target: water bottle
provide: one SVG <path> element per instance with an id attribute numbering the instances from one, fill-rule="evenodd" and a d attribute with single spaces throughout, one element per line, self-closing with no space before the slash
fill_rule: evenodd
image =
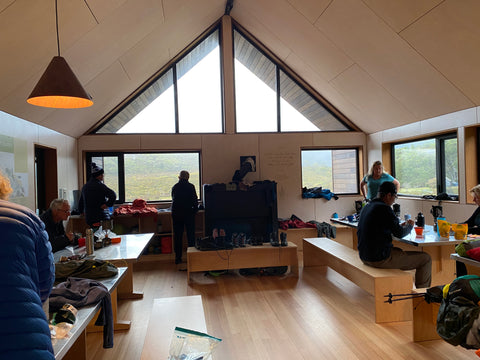
<path id="1" fill-rule="evenodd" d="M 86 229 L 86 239 L 85 243 L 86 247 L 86 254 L 88 255 L 92 255 L 94 251 L 94 238 L 93 231 L 91 228 L 87 228 L 89 229 Z"/>

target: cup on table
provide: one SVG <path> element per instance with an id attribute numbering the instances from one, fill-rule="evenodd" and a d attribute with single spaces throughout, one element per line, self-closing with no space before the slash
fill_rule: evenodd
<path id="1" fill-rule="evenodd" d="M 417 236 L 422 236 L 423 234 L 423 227 L 415 226 L 414 229 Z"/>
<path id="2" fill-rule="evenodd" d="M 405 221 L 407 221 L 411 219 L 411 215 L 409 214 L 405 214 L 404 217 Z"/>
<path id="3" fill-rule="evenodd" d="M 353 215 L 349 215 L 348 214 L 347 219 L 349 222 L 353 222 L 354 220 L 354 216 Z"/>

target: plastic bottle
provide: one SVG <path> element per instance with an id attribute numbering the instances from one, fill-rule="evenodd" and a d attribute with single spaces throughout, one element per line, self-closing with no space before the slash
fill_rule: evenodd
<path id="1" fill-rule="evenodd" d="M 92 255 L 94 251 L 94 238 L 93 231 L 91 228 L 87 228 L 89 229 L 86 229 L 86 239 L 85 243 L 86 249 L 86 254 L 88 255 Z"/>

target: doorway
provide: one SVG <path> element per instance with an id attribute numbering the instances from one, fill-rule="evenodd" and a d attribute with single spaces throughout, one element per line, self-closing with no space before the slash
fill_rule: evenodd
<path id="1" fill-rule="evenodd" d="M 52 200 L 58 197 L 57 158 L 57 153 L 56 149 L 35 144 L 35 186 L 36 208 L 37 214 L 41 214 L 47 210 Z"/>

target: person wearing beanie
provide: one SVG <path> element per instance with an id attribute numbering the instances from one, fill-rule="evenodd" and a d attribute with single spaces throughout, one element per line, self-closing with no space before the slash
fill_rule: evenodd
<path id="1" fill-rule="evenodd" d="M 95 163 L 92 162 L 91 167 L 91 173 L 90 178 L 82 188 L 79 200 L 79 211 L 84 214 L 86 222 L 90 227 L 99 226 L 96 224 L 104 220 L 108 220 L 110 217 L 108 210 L 109 207 L 113 206 L 116 199 L 116 193 L 103 183 L 104 177 L 104 170 Z"/>
<path id="2" fill-rule="evenodd" d="M 198 201 L 195 186 L 189 182 L 189 175 L 188 171 L 182 170 L 179 175 L 179 182 L 173 186 L 171 191 L 172 199 L 172 214 L 174 238 L 175 263 L 179 265 L 182 261 L 183 243 L 183 236 L 184 228 L 186 229 L 187 237 L 189 244 L 193 243 L 195 239 L 195 215 L 198 210 Z"/>
<path id="3" fill-rule="evenodd" d="M 400 224 L 398 219 L 393 211 L 392 206 L 397 196 L 397 186 L 392 182 L 385 182 L 380 185 L 377 197 L 364 207 L 361 212 L 357 230 L 359 256 L 363 263 L 372 267 L 383 268 L 407 270 L 415 269 L 415 284 L 417 288 L 431 287 L 431 274 L 432 260 L 428 253 L 417 251 L 405 251 L 392 245 L 392 235 L 398 238 L 402 238 L 411 232 L 414 224 L 413 220 L 407 220 L 404 224 Z"/>

